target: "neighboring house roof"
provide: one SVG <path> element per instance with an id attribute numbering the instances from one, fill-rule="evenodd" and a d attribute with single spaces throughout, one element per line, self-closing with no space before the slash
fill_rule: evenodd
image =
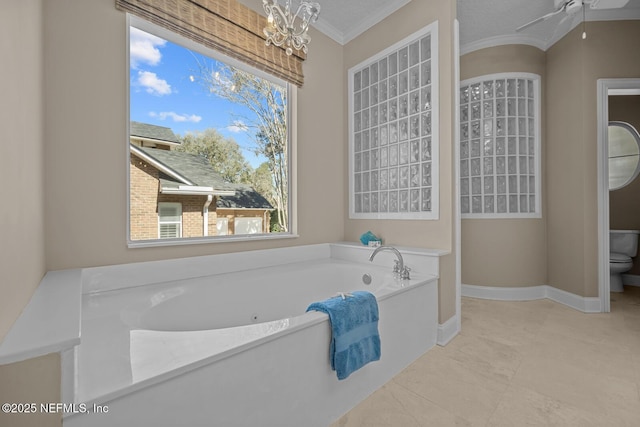
<path id="1" fill-rule="evenodd" d="M 269 202 L 269 201 L 251 187 L 251 186 L 243 184 L 232 184 L 235 188 L 235 195 L 231 196 L 219 196 L 216 202 L 216 208 L 239 209 L 264 209 L 273 210 L 274 208 Z"/>
<path id="2" fill-rule="evenodd" d="M 216 190 L 236 191 L 232 184 L 225 182 L 223 178 L 215 171 L 207 160 L 200 156 L 190 153 L 172 151 L 143 147 L 136 147 L 147 155 L 151 157 L 161 164 L 167 167 L 170 170 L 161 170 L 160 180 L 163 188 L 179 187 L 184 184 L 202 187 L 210 187 Z M 177 178 L 176 174 L 188 180 L 188 183 Z"/>
<path id="3" fill-rule="evenodd" d="M 182 143 L 170 128 L 133 121 L 130 121 L 130 136 L 135 137 L 178 144 Z"/>
<path id="4" fill-rule="evenodd" d="M 154 164 L 160 171 L 161 192 L 173 192 L 177 194 L 215 194 L 219 196 L 216 202 L 217 207 L 233 209 L 274 209 L 272 205 L 249 185 L 228 183 L 217 173 L 206 159 L 195 154 L 135 146 L 130 143 L 130 148 L 134 154 L 154 160 Z"/>

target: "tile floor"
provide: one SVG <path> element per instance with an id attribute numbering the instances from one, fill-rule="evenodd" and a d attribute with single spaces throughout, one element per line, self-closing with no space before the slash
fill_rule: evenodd
<path id="1" fill-rule="evenodd" d="M 524 426 L 590 426 L 605 427 L 640 426 L 640 288 L 626 287 L 624 294 L 611 294 L 611 314 L 585 314 L 549 300 L 521 302 L 505 302 L 462 298 L 462 332 L 445 347 L 436 346 L 332 425 L 332 427 L 495 426 L 515 427 Z"/>

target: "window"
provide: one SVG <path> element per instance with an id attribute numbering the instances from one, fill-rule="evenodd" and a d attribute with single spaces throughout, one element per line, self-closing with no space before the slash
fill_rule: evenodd
<path id="1" fill-rule="evenodd" d="M 216 219 L 217 236 L 218 235 L 228 235 L 228 218 L 224 218 L 220 217 Z"/>
<path id="2" fill-rule="evenodd" d="M 462 82 L 460 89 L 460 205 L 463 218 L 535 218 L 540 216 L 540 77 L 534 74 L 522 73 L 507 73 L 479 77 Z"/>
<path id="3" fill-rule="evenodd" d="M 439 184 L 438 179 L 438 102 L 437 21 L 349 70 L 350 218 L 363 219 L 438 219 Z"/>
<path id="4" fill-rule="evenodd" d="M 262 232 L 262 218 L 237 217 L 235 220 L 235 232 L 239 234 L 257 234 Z"/>
<path id="5" fill-rule="evenodd" d="M 178 238 L 182 237 L 182 207 L 181 203 L 158 203 L 158 236 L 160 239 L 173 238 Z"/>
<path id="6" fill-rule="evenodd" d="M 129 235 L 131 244 L 167 238 L 178 238 L 215 241 L 236 240 L 245 234 L 253 239 L 291 235 L 290 158 L 290 108 L 294 86 L 284 81 L 143 20 L 130 16 L 129 37 L 129 115 Z M 220 208 L 249 212 L 247 219 L 227 218 L 237 225 L 230 230 L 225 221 L 218 220 L 215 228 L 213 216 Z M 262 227 L 264 218 L 271 219 L 269 228 Z M 158 219 L 158 235 L 154 234 L 156 211 Z"/>
<path id="7" fill-rule="evenodd" d="M 609 191 L 620 189 L 628 185 L 633 182 L 640 172 L 640 135 L 636 129 L 629 123 L 617 121 L 610 121 L 608 126 L 609 180 Z"/>

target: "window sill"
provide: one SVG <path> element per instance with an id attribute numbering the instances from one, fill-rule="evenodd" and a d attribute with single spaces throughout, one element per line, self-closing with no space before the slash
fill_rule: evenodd
<path id="1" fill-rule="evenodd" d="M 281 233 L 277 234 L 273 233 L 271 234 L 247 235 L 214 236 L 195 238 L 167 239 L 162 239 L 134 241 L 128 240 L 127 248 L 138 248 L 155 247 L 176 246 L 203 244 L 213 244 L 237 242 L 253 242 L 284 239 L 291 239 L 301 237 L 297 234 L 289 233 Z"/>

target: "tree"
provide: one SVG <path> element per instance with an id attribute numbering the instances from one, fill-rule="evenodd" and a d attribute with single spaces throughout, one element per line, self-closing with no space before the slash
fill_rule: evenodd
<path id="1" fill-rule="evenodd" d="M 267 162 L 264 162 L 254 170 L 250 178 L 250 184 L 256 191 L 262 195 L 274 206 L 276 204 L 275 200 L 273 180 L 272 175 Z"/>
<path id="2" fill-rule="evenodd" d="M 271 177 L 273 204 L 276 209 L 278 222 L 280 230 L 288 231 L 288 156 L 286 114 L 286 88 L 247 72 L 218 62 L 198 62 L 198 76 L 194 76 L 209 92 L 224 99 L 247 108 L 253 113 L 251 117 L 241 117 L 250 133 L 254 143 L 254 153 L 265 158 Z"/>
<path id="3" fill-rule="evenodd" d="M 232 139 L 223 137 L 217 130 L 211 128 L 199 133 L 188 133 L 183 136 L 178 136 L 182 144 L 175 150 L 199 155 L 207 159 L 214 169 L 222 176 L 225 181 L 232 183 L 249 183 L 254 171 L 245 159 L 238 144 Z"/>

